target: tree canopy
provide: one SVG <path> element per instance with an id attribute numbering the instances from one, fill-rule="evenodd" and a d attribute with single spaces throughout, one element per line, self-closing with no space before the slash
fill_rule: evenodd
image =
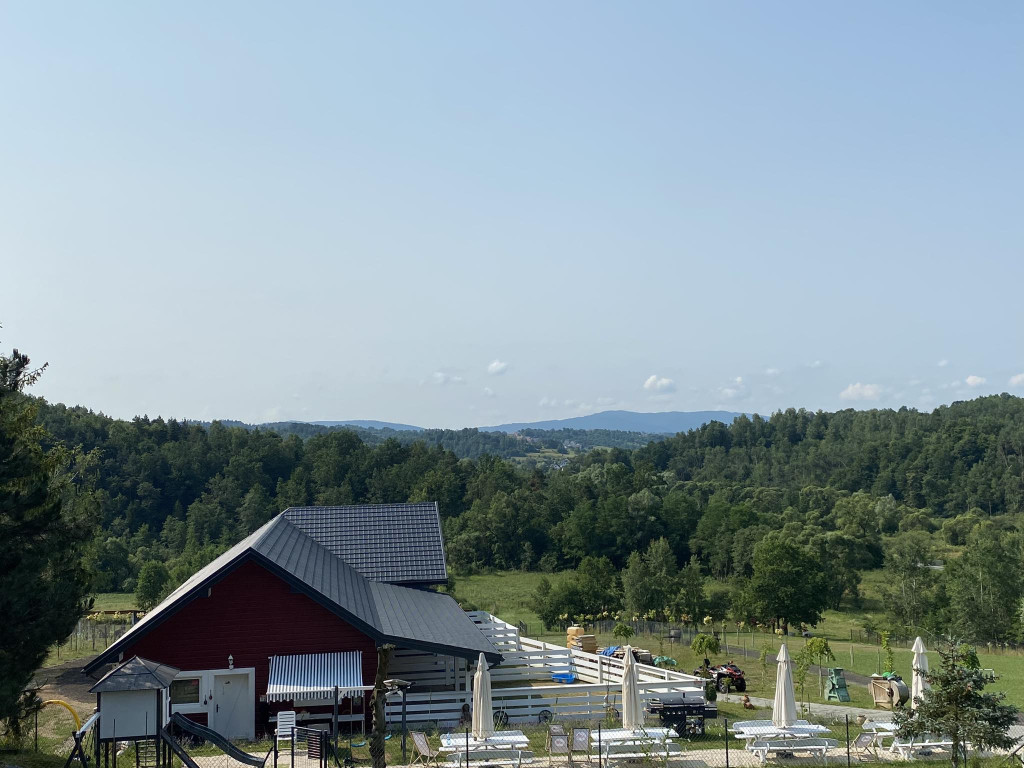
<path id="1" fill-rule="evenodd" d="M 83 600 L 90 583 L 82 564 L 81 551 L 92 534 L 95 508 L 89 495 L 80 491 L 84 475 L 89 471 L 87 456 L 60 447 L 44 450 L 44 431 L 36 422 L 36 403 L 22 392 L 37 379 L 42 370 L 31 370 L 29 357 L 15 350 L 10 357 L 0 357 L 0 616 L 4 617 L 5 642 L 0 646 L 0 718 L 16 727 L 21 712 L 22 694 L 52 645 L 67 638 L 84 610 Z"/>

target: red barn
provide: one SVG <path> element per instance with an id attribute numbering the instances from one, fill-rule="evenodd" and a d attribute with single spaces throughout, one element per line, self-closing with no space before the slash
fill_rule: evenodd
<path id="1" fill-rule="evenodd" d="M 136 655 L 181 669 L 171 688 L 171 709 L 208 725 L 230 738 L 253 738 L 279 709 L 297 709 L 301 722 L 328 718 L 335 686 L 347 699 L 340 708 L 350 721 L 361 721 L 365 714 L 364 690 L 375 681 L 378 647 L 388 643 L 398 649 L 388 674 L 451 690 L 467 690 L 470 664 L 483 652 L 491 665 L 502 660 L 498 651 L 450 596 L 428 589 L 448 580 L 437 504 L 417 504 L 289 508 L 192 576 L 86 667 L 87 674 Z"/>

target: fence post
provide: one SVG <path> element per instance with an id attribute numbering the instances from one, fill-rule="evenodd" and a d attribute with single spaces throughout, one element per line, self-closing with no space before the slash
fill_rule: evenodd
<path id="1" fill-rule="evenodd" d="M 34 751 L 38 753 L 38 707 L 34 713 Z"/>
<path id="2" fill-rule="evenodd" d="M 849 718 L 849 714 L 845 715 L 846 739 L 846 744 L 847 762 L 848 768 L 850 768 L 851 764 L 850 734 Z"/>
<path id="3" fill-rule="evenodd" d="M 466 764 L 465 768 L 468 768 L 470 758 L 469 737 L 469 730 L 468 726 L 465 730 L 465 740 L 466 750 L 465 754 L 466 758 Z"/>
<path id="4" fill-rule="evenodd" d="M 295 746 L 296 728 L 292 726 L 291 731 L 290 754 L 292 768 L 294 768 L 295 764 Z"/>
<path id="5" fill-rule="evenodd" d="M 602 725 L 599 720 L 598 727 L 598 768 L 601 768 L 602 764 Z M 570 752 L 571 755 L 571 749 Z"/>
<path id="6" fill-rule="evenodd" d="M 729 737 L 728 720 L 726 717 L 724 720 L 724 728 L 725 752 L 726 768 L 729 768 L 730 763 L 729 760 Z"/>

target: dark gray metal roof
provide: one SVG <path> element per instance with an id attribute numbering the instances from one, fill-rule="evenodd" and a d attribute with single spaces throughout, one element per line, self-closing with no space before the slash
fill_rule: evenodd
<path id="1" fill-rule="evenodd" d="M 457 647 L 475 653 L 458 655 L 475 660 L 480 652 L 485 653 L 493 664 L 498 662 L 499 652 L 489 639 L 449 595 L 431 591 L 375 582 L 370 585 L 377 609 L 379 624 L 383 632 L 394 638 L 400 647 L 410 647 L 411 643 L 442 653 L 444 648 Z"/>
<path id="2" fill-rule="evenodd" d="M 447 579 L 446 567 L 438 508 L 435 502 L 324 507 L 292 507 L 283 514 L 306 534 L 372 581 L 400 584 L 444 584 Z"/>
<path id="3" fill-rule="evenodd" d="M 100 693 L 121 691 L 159 690 L 168 687 L 180 670 L 135 656 L 116 667 L 103 677 L 90 689 L 89 693 Z"/>
<path id="4" fill-rule="evenodd" d="M 501 654 L 450 596 L 418 588 L 372 581 L 296 525 L 289 511 L 277 516 L 194 574 L 84 669 L 89 674 L 116 657 L 117 653 L 193 599 L 204 594 L 208 587 L 246 560 L 255 560 L 380 643 L 392 643 L 397 646 L 474 659 L 483 651 L 492 663 L 500 662 Z"/>

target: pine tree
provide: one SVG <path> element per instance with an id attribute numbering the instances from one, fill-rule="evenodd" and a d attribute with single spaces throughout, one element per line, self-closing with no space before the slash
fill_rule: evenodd
<path id="1" fill-rule="evenodd" d="M 986 678 L 970 657 L 974 654 L 967 648 L 951 642 L 947 648 L 939 651 L 941 662 L 938 670 L 927 675 L 926 679 L 930 686 L 913 710 L 896 710 L 893 719 L 897 727 L 896 736 L 901 739 L 918 738 L 926 734 L 940 735 L 952 741 L 951 761 L 954 768 L 966 762 L 966 747 L 969 743 L 974 750 L 1009 749 L 1016 742 L 1007 729 L 1016 722 L 1017 708 L 1004 703 L 1005 693 L 983 693 L 984 687 L 994 678 Z"/>
<path id="2" fill-rule="evenodd" d="M 37 404 L 22 391 L 36 380 L 43 369 L 31 370 L 28 357 L 16 351 L 9 357 L 0 357 L 0 614 L 3 618 L 4 643 L 0 644 L 0 719 L 16 730 L 25 700 L 22 695 L 52 645 L 66 640 L 85 608 L 83 600 L 88 585 L 80 551 L 93 530 L 95 517 L 90 498 L 80 488 L 87 458 L 59 447 L 45 452 L 42 442 L 46 435 L 36 423 Z"/>

